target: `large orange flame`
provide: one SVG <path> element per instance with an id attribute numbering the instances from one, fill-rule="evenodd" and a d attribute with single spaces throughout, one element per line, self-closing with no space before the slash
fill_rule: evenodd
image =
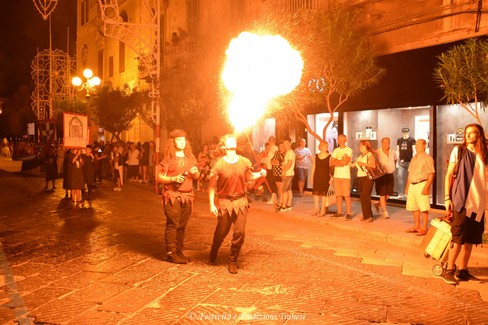
<path id="1" fill-rule="evenodd" d="M 303 67 L 303 62 L 299 52 L 291 47 L 287 40 L 278 35 L 258 35 L 247 32 L 243 32 L 236 38 L 232 40 L 226 52 L 227 58 L 222 74 L 224 84 L 231 94 L 227 108 L 230 121 L 234 127 L 236 132 L 240 132 L 254 125 L 266 112 L 267 105 L 272 98 L 290 93 L 300 83 Z"/>

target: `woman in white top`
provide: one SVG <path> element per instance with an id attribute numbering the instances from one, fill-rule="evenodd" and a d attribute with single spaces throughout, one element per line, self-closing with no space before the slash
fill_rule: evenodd
<path id="1" fill-rule="evenodd" d="M 130 149 L 129 149 L 127 162 L 128 166 L 128 177 L 130 181 L 138 181 L 139 177 L 139 165 L 140 151 L 136 148 L 136 144 L 135 143 L 131 143 L 130 145 Z"/>
<path id="2" fill-rule="evenodd" d="M 376 162 L 370 142 L 364 140 L 360 142 L 359 147 L 360 155 L 357 160 L 355 164 L 357 168 L 358 189 L 360 193 L 360 198 L 362 214 L 361 221 L 372 222 L 373 220 L 373 215 L 371 205 L 371 197 L 374 181 L 369 179 L 366 173 L 366 167 L 376 168 Z"/>

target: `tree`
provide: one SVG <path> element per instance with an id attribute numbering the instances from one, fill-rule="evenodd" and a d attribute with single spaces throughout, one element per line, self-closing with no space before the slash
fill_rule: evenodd
<path id="1" fill-rule="evenodd" d="M 298 11 L 291 14 L 283 13 L 275 17 L 267 17 L 264 29 L 280 34 L 299 50 L 305 63 L 301 85 L 291 95 L 292 100 L 287 96 L 278 101 L 276 106 L 287 107 L 286 111 L 304 124 L 312 135 L 319 140 L 325 139 L 326 128 L 334 121 L 333 113 L 338 111 L 351 97 L 376 84 L 386 72 L 376 64 L 376 56 L 365 32 L 361 30 L 358 24 L 361 10 L 346 6 L 332 6 L 326 11 Z M 306 109 L 317 104 L 324 105 L 331 116 L 320 135 L 313 131 L 307 120 Z"/>
<path id="2" fill-rule="evenodd" d="M 127 85 L 122 89 L 113 89 L 111 85 L 107 84 L 99 89 L 92 97 L 91 102 L 91 109 L 94 116 L 94 120 L 102 127 L 113 134 L 116 139 L 120 141 L 120 133 L 130 129 L 131 123 L 137 114 L 144 115 L 148 115 L 148 105 L 149 99 L 146 92 L 131 91 Z"/>
<path id="3" fill-rule="evenodd" d="M 476 120 L 478 124 L 482 125 L 481 121 L 480 110 L 486 111 L 486 101 L 488 97 L 488 42 L 477 38 L 470 38 L 462 44 L 455 46 L 438 56 L 439 62 L 437 66 L 434 70 L 434 78 L 444 93 L 444 98 L 448 104 L 458 104 L 464 109 Z"/>
<path id="4" fill-rule="evenodd" d="M 35 122 L 37 118 L 32 108 L 31 91 L 27 85 L 21 85 L 13 95 L 6 100 L 4 107 L 4 116 L 6 123 L 6 130 L 1 132 L 8 136 L 17 136 L 27 134 L 27 124 L 30 123 Z"/>
<path id="5" fill-rule="evenodd" d="M 224 30 L 220 32 L 200 39 L 192 49 L 190 59 L 182 59 L 175 67 L 163 71 L 161 75 L 161 124 L 168 130 L 176 128 L 185 129 L 192 140 L 196 142 L 200 135 L 199 130 L 204 121 L 208 118 L 210 109 L 216 109 L 218 113 L 223 111 L 220 107 L 222 103 L 219 94 L 220 70 L 224 59 L 225 49 L 230 38 Z"/>
<path id="6" fill-rule="evenodd" d="M 63 118 L 63 113 L 65 112 L 70 113 L 87 114 L 88 104 L 87 102 L 82 100 L 75 96 L 69 99 L 63 98 L 54 102 L 54 110 L 56 122 L 57 136 L 59 138 L 64 138 L 63 131 L 64 133 Z"/>
<path id="7" fill-rule="evenodd" d="M 161 95 L 164 127 L 169 130 L 176 128 L 185 129 L 191 139 L 197 139 L 199 128 L 208 115 L 207 110 L 205 90 L 197 78 L 198 74 L 196 73 L 193 65 L 190 63 L 186 65 L 177 67 L 168 71 L 162 72 L 162 79 Z"/>

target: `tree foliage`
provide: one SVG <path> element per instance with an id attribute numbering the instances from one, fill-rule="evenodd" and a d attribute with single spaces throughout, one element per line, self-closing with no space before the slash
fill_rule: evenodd
<path id="1" fill-rule="evenodd" d="M 488 97 L 488 41 L 477 38 L 470 38 L 462 44 L 455 46 L 438 56 L 439 61 L 434 71 L 434 78 L 438 85 L 443 90 L 444 94 L 443 98 L 449 104 L 458 104 L 470 114 L 476 120 L 478 124 L 482 125 L 481 121 L 480 110 L 486 111 L 486 101 Z"/>
<path id="2" fill-rule="evenodd" d="M 357 9 L 349 6 L 332 5 L 327 11 L 318 10 L 314 11 L 299 11 L 292 13 L 283 13 L 277 16 L 267 17 L 264 24 L 260 23 L 258 29 L 268 30 L 284 36 L 301 54 L 305 64 L 301 85 L 289 96 L 279 101 L 277 105 L 281 110 L 284 106 L 292 116 L 305 124 L 312 135 L 320 140 L 325 139 L 325 131 L 334 118 L 333 113 L 341 109 L 345 102 L 353 96 L 376 84 L 386 72 L 376 64 L 376 56 L 365 32 L 359 26 L 358 19 L 361 12 Z M 307 121 L 306 109 L 317 104 L 324 105 L 331 115 L 329 120 L 320 135 L 314 132 Z"/>
<path id="3" fill-rule="evenodd" d="M 145 116 L 149 114 L 148 101 L 149 103 L 147 92 L 131 91 L 127 85 L 122 89 L 118 88 L 114 89 L 108 84 L 101 87 L 91 98 L 91 109 L 95 120 L 99 126 L 112 133 L 117 140 L 120 140 L 120 135 L 122 132 L 130 129 L 131 123 L 138 114 Z"/>
<path id="4" fill-rule="evenodd" d="M 191 59 L 183 60 L 173 68 L 162 72 L 160 89 L 161 93 L 162 108 L 161 124 L 168 130 L 179 128 L 186 130 L 190 138 L 195 140 L 199 138 L 199 129 L 202 124 L 209 116 L 210 109 L 216 109 L 220 113 L 219 76 L 226 44 L 230 40 L 222 36 L 229 34 L 222 32 L 199 39 L 199 41 L 192 49 Z"/>
<path id="5" fill-rule="evenodd" d="M 206 118 L 207 114 L 206 98 L 204 90 L 195 78 L 196 76 L 193 71 L 193 66 L 184 66 L 173 69 L 162 74 L 162 90 L 161 95 L 164 119 L 162 120 L 166 129 L 170 130 L 176 128 L 185 129 L 193 140 L 196 136 L 194 133 L 202 123 L 202 121 Z"/>
<path id="6" fill-rule="evenodd" d="M 3 117 L 6 123 L 5 128 L 1 133 L 8 136 L 18 136 L 27 134 L 27 124 L 30 123 L 35 122 L 37 118 L 32 108 L 31 91 L 27 85 L 21 85 L 13 95 L 5 101 L 4 108 Z"/>
<path id="7" fill-rule="evenodd" d="M 56 121 L 57 137 L 60 138 L 64 137 L 63 132 L 64 132 L 63 127 L 63 112 L 69 113 L 86 114 L 88 113 L 88 106 L 87 102 L 75 96 L 72 98 L 65 98 L 57 100 L 53 103 L 54 107 L 54 114 Z"/>

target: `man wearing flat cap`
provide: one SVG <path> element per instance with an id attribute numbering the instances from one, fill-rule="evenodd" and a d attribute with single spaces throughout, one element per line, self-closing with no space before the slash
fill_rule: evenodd
<path id="1" fill-rule="evenodd" d="M 160 171 L 158 177 L 159 182 L 164 183 L 163 201 L 164 213 L 166 217 L 166 225 L 165 236 L 167 259 L 168 262 L 180 264 L 184 264 L 188 263 L 188 259 L 183 253 L 183 245 L 185 230 L 188 221 L 191 214 L 194 200 L 193 181 L 199 178 L 200 174 L 196 164 L 197 160 L 193 154 L 190 143 L 187 140 L 185 131 L 176 129 L 169 133 L 169 136 L 162 161 L 160 163 Z"/>
<path id="2" fill-rule="evenodd" d="M 398 195 L 400 199 L 405 199 L 405 188 L 408 174 L 408 170 L 411 160 L 415 153 L 415 146 L 416 142 L 414 138 L 410 137 L 410 130 L 407 126 L 402 129 L 402 137 L 397 140 L 397 151 L 398 156 L 397 163 L 397 183 Z"/>

